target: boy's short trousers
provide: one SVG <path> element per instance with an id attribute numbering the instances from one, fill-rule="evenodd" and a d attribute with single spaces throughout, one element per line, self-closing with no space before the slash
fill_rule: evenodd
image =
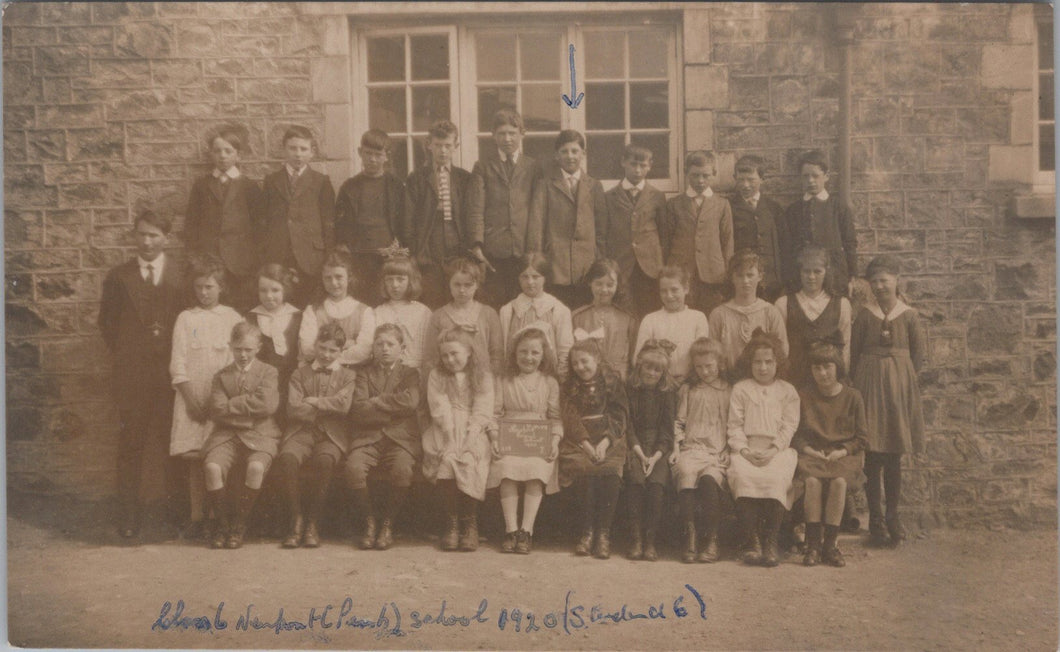
<path id="1" fill-rule="evenodd" d="M 389 484 L 396 487 L 410 487 L 416 461 L 413 455 L 389 438 L 384 436 L 379 441 L 369 445 L 356 448 L 350 453 L 345 463 L 345 475 L 348 486 L 352 489 L 365 489 L 368 485 L 368 476 L 372 469 L 378 467 L 387 471 L 387 479 Z"/>
<path id="2" fill-rule="evenodd" d="M 258 462 L 263 465 L 265 473 L 267 472 L 272 463 L 272 455 L 266 452 L 254 450 L 247 447 L 238 437 L 234 437 L 211 449 L 205 456 L 204 465 L 215 464 L 221 468 L 223 479 L 227 480 L 227 475 L 237 461 L 244 460 L 247 466 L 254 462 Z"/>
<path id="3" fill-rule="evenodd" d="M 299 466 L 312 456 L 331 456 L 336 463 L 342 460 L 344 453 L 325 433 L 315 427 L 304 427 L 283 442 L 279 455 L 290 455 L 296 458 Z"/>

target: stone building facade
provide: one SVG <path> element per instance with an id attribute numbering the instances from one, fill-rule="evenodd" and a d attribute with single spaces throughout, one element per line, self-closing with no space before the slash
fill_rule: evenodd
<path id="1" fill-rule="evenodd" d="M 524 106 L 547 136 L 553 110 L 566 125 L 590 131 L 590 153 L 626 139 L 646 138 L 668 150 L 657 162 L 658 184 L 673 193 L 682 187 L 680 161 L 686 148 L 712 148 L 721 160 L 721 190 L 731 183 L 731 166 L 738 154 L 758 153 L 771 164 L 766 190 L 790 201 L 796 188 L 794 160 L 807 148 L 823 148 L 840 163 L 835 188 L 849 195 L 858 228 L 862 263 L 878 252 L 894 252 L 904 260 L 903 291 L 928 325 L 930 361 L 921 376 L 929 432 L 927 454 L 908 463 L 905 508 L 925 524 L 1056 525 L 1056 389 L 1055 238 L 1052 172 L 1039 160 L 1053 109 L 1036 98 L 1053 76 L 1036 73 L 1053 20 L 1048 8 L 1019 5 L 867 5 L 635 3 L 616 9 L 596 2 L 541 6 L 501 3 L 455 8 L 444 3 L 19 3 L 4 8 L 3 61 L 8 486 L 11 491 L 102 498 L 113 493 L 116 416 L 109 394 L 107 354 L 95 323 L 102 276 L 133 252 L 128 235 L 133 214 L 147 206 L 175 217 L 177 249 L 191 179 L 206 171 L 206 131 L 225 122 L 245 124 L 251 145 L 243 169 L 258 179 L 280 159 L 280 134 L 293 122 L 311 127 L 321 143 L 320 163 L 336 184 L 356 170 L 356 139 L 369 122 L 407 123 L 409 157 L 422 119 L 449 110 L 464 130 L 461 165 L 470 168 L 477 148 L 474 114 L 494 97 L 533 97 L 533 56 L 522 56 L 520 80 L 507 90 L 486 89 L 489 38 L 532 29 L 558 39 L 556 74 L 540 87 L 567 93 L 565 37 L 577 41 L 586 98 L 582 111 Z M 437 39 L 449 59 L 448 82 L 415 82 L 420 37 Z M 403 43 L 412 61 L 395 83 L 375 84 L 380 47 Z M 628 108 L 626 121 L 594 132 L 593 97 L 612 91 Z M 626 64 L 607 74 L 598 28 L 623 34 Z M 412 98 L 401 110 L 372 103 L 400 91 Z M 638 49 L 656 47 L 662 60 L 637 58 Z M 643 28 L 662 35 L 654 45 L 638 36 Z M 544 41 L 523 39 L 524 55 Z"/>

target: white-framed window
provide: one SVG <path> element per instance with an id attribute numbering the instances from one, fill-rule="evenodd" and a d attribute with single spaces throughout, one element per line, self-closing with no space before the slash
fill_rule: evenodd
<path id="1" fill-rule="evenodd" d="M 1050 12 L 1036 14 L 1037 37 L 1036 42 L 1037 61 L 1036 86 L 1038 100 L 1037 105 L 1035 137 L 1036 163 L 1036 172 L 1035 187 L 1050 187 L 1055 185 L 1055 130 L 1054 73 L 1053 43 L 1054 27 Z"/>
<path id="2" fill-rule="evenodd" d="M 663 191 L 679 191 L 678 162 L 681 151 L 677 27 L 676 23 L 638 20 L 633 24 L 575 22 L 549 23 L 543 19 L 523 20 L 507 28 L 475 21 L 471 16 L 464 22 L 411 29 L 366 26 L 354 30 L 354 138 L 368 128 L 381 128 L 405 148 L 392 158 L 394 173 L 401 175 L 423 160 L 422 143 L 428 123 L 445 116 L 459 126 L 462 141 L 454 162 L 468 170 L 491 144 L 491 123 L 494 112 L 504 106 L 515 108 L 523 116 L 526 129 L 524 150 L 539 161 L 553 158 L 553 140 L 561 129 L 577 129 L 588 138 L 586 170 L 609 187 L 621 179 L 620 154 L 627 143 L 645 145 L 655 154 L 650 180 Z M 585 97 L 577 108 L 569 108 L 561 98 L 571 93 L 569 46 L 574 45 L 576 86 Z M 430 79 L 417 74 L 416 57 L 433 55 Z M 450 89 L 448 107 L 443 106 L 444 87 Z"/>

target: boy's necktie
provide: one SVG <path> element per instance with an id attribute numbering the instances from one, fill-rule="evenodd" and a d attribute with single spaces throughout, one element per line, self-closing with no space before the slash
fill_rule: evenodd
<path id="1" fill-rule="evenodd" d="M 145 273 L 143 279 L 144 283 L 149 286 L 154 286 L 154 269 L 152 264 L 148 263 L 145 267 Z"/>
<path id="2" fill-rule="evenodd" d="M 638 188 L 634 187 L 628 190 L 629 197 L 631 202 L 635 204 L 638 196 L 639 192 Z"/>
<path id="3" fill-rule="evenodd" d="M 509 182 L 512 178 L 514 173 L 514 163 L 510 155 L 505 159 L 504 164 L 504 168 Z"/>
<path id="4" fill-rule="evenodd" d="M 576 197 L 577 195 L 578 180 L 572 176 L 568 178 L 570 190 L 572 195 Z"/>
<path id="5" fill-rule="evenodd" d="M 439 192 L 439 199 L 441 206 L 444 220 L 448 221 L 452 220 L 451 198 L 450 187 L 450 180 L 448 172 L 444 167 L 437 169 L 438 190 Z"/>

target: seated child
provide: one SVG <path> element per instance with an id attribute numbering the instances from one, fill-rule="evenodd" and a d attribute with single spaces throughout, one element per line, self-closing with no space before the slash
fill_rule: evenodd
<path id="1" fill-rule="evenodd" d="M 753 332 L 759 328 L 778 337 L 785 357 L 788 352 L 788 342 L 783 319 L 777 308 L 768 302 L 757 297 L 757 290 L 761 277 L 761 261 L 757 254 L 749 250 L 741 250 L 734 255 L 729 264 L 729 278 L 734 289 L 734 297 L 713 310 L 708 317 L 711 336 L 721 343 L 726 356 L 726 366 L 731 370 L 736 369 L 736 363 Z"/>
<path id="2" fill-rule="evenodd" d="M 406 255 L 399 253 L 395 253 L 386 257 L 382 266 L 380 284 L 381 294 L 386 300 L 375 309 L 376 326 L 388 323 L 396 324 L 403 330 L 404 344 L 404 352 L 403 363 L 411 368 L 420 369 L 423 362 L 424 349 L 428 335 L 428 327 L 432 312 L 426 305 L 418 301 L 422 288 L 422 280 L 417 266 L 413 260 Z"/>
<path id="3" fill-rule="evenodd" d="M 728 475 L 729 486 L 736 501 L 737 515 L 746 543 L 742 555 L 744 563 L 773 567 L 778 565 L 778 538 L 781 522 L 792 501 L 791 490 L 798 455 L 789 445 L 799 422 L 799 397 L 793 386 L 777 377 L 777 370 L 785 363 L 783 349 L 777 336 L 756 328 L 740 359 L 741 380 L 733 388 L 730 402 L 728 426 L 728 447 L 733 453 Z"/>
<path id="4" fill-rule="evenodd" d="M 804 505 L 806 528 L 806 550 L 803 563 L 810 567 L 822 560 L 829 565 L 841 567 L 846 564 L 837 545 L 837 537 L 844 510 L 847 489 L 863 479 L 864 449 L 867 443 L 867 425 L 864 403 L 859 391 L 842 384 L 838 379 L 844 375 L 843 360 L 838 348 L 832 343 L 821 342 L 810 347 L 808 358 L 815 384 L 800 393 L 801 407 L 800 424 L 791 445 L 798 451 L 798 473 L 805 483 Z M 822 549 L 822 520 L 824 536 Z"/>
<path id="5" fill-rule="evenodd" d="M 563 432 L 560 416 L 560 390 L 555 375 L 555 361 L 545 324 L 532 323 L 513 334 L 506 374 L 497 381 L 495 414 L 497 418 L 549 420 L 551 435 L 551 453 L 545 458 L 502 455 L 498 445 L 498 428 L 491 428 L 489 432 L 493 457 L 487 487 L 500 487 L 500 499 L 507 533 L 500 549 L 504 553 L 530 554 L 535 520 L 544 493 L 555 493 L 559 490 L 556 461 Z M 520 525 L 518 510 L 520 489 L 523 489 L 523 517 Z"/>
<path id="6" fill-rule="evenodd" d="M 574 343 L 570 355 L 571 372 L 564 382 L 560 405 L 565 434 L 560 446 L 559 470 L 561 487 L 573 486 L 579 505 L 581 535 L 575 549 L 576 556 L 587 556 L 591 553 L 599 559 L 610 559 L 610 532 L 617 503 L 627 451 L 626 436 L 629 417 L 626 391 L 618 374 L 601 364 L 601 354 L 595 340 L 585 340 Z"/>
<path id="7" fill-rule="evenodd" d="M 364 526 L 359 548 L 385 550 L 392 546 L 394 523 L 410 487 L 415 467 L 422 454 L 422 447 L 416 412 L 420 403 L 420 377 L 418 371 L 401 362 L 405 351 L 404 331 L 397 324 L 385 323 L 376 327 L 372 360 L 359 368 L 349 419 L 352 429 L 351 450 L 345 465 L 346 483 L 353 495 L 353 505 L 363 519 Z M 367 478 L 372 469 L 378 467 L 386 471 L 386 489 L 381 526 L 376 530 L 376 516 Z"/>
<path id="8" fill-rule="evenodd" d="M 711 330 L 706 317 L 701 311 L 689 308 L 685 302 L 689 292 L 689 275 L 683 268 L 668 265 L 661 270 L 659 278 L 659 289 L 663 308 L 644 317 L 638 331 L 634 356 L 638 355 L 640 350 L 647 341 L 652 339 L 669 341 L 675 346 L 670 362 L 670 372 L 676 382 L 681 382 L 689 372 L 689 361 L 688 352 L 693 341 L 702 337 L 708 337 Z"/>
<path id="9" fill-rule="evenodd" d="M 431 422 L 423 434 L 423 475 L 429 481 L 439 486 L 446 515 L 446 530 L 441 539 L 441 549 L 445 551 L 475 551 L 478 546 L 477 510 L 479 502 L 484 500 L 490 462 L 490 446 L 487 430 L 491 423 L 494 409 L 494 391 L 493 380 L 470 333 L 458 327 L 445 330 L 438 338 L 439 363 L 430 372 L 427 384 L 427 399 Z"/>
<path id="10" fill-rule="evenodd" d="M 718 560 L 717 532 L 721 517 L 721 493 L 725 487 L 727 470 L 730 464 L 730 454 L 727 442 L 727 430 L 731 389 L 724 379 L 724 355 L 720 342 L 702 337 L 694 342 L 690 351 L 692 370 L 680 391 L 675 431 L 675 448 L 670 458 L 679 494 L 681 520 L 684 524 L 684 542 L 683 563 L 712 563 Z M 702 535 L 697 556 L 696 502 L 702 511 Z"/>
<path id="11" fill-rule="evenodd" d="M 287 413 L 288 425 L 276 464 L 283 500 L 287 507 L 288 531 L 281 545 L 285 548 L 318 547 L 320 541 L 318 525 L 335 467 L 350 450 L 349 433 L 345 418 L 352 402 L 356 372 L 341 365 L 339 359 L 347 338 L 340 325 L 333 322 L 320 328 L 316 337 L 314 361 L 301 367 L 292 374 L 289 384 Z M 311 468 L 309 494 L 304 502 L 300 492 L 299 469 L 308 459 Z"/>
<path id="12" fill-rule="evenodd" d="M 669 457 L 674 445 L 674 427 L 677 408 L 677 386 L 669 374 L 669 353 L 672 347 L 669 343 L 649 341 L 640 351 L 635 369 L 628 382 L 628 394 L 630 415 L 629 442 L 631 448 L 627 456 L 625 472 L 631 531 L 630 558 L 656 561 L 658 556 L 655 546 L 655 539 L 663 509 L 663 493 L 670 481 Z"/>
<path id="13" fill-rule="evenodd" d="M 257 327 L 242 321 L 232 328 L 230 344 L 234 362 L 215 374 L 211 391 L 209 415 L 215 427 L 203 446 L 205 483 L 208 502 L 218 520 L 210 542 L 213 548 L 241 548 L 245 533 L 247 520 L 259 493 L 266 473 L 276 453 L 281 434 L 273 416 L 279 407 L 278 373 L 275 368 L 256 359 L 261 346 L 261 334 Z M 226 484 L 229 471 L 237 464 L 245 465 L 245 482 L 238 494 L 234 512 L 229 519 L 230 501 L 226 495 Z"/>
<path id="14" fill-rule="evenodd" d="M 346 342 L 339 359 L 340 364 L 351 366 L 361 363 L 370 356 L 375 323 L 374 311 L 368 306 L 354 299 L 349 293 L 352 271 L 352 261 L 349 255 L 339 252 L 331 252 L 323 262 L 322 279 L 326 295 L 324 301 L 308 306 L 304 311 L 299 332 L 299 345 L 303 362 L 312 362 L 314 355 L 317 330 L 323 325 L 333 322 L 339 323 L 346 335 Z"/>
<path id="15" fill-rule="evenodd" d="M 548 337 L 555 347 L 557 371 L 561 378 L 566 376 L 568 352 L 573 341 L 571 312 L 569 308 L 545 290 L 546 279 L 551 272 L 548 260 L 541 254 L 536 252 L 525 255 L 520 262 L 521 269 L 518 278 L 521 294 L 500 309 L 500 322 L 505 351 L 510 351 L 514 334 L 527 325 L 534 323 L 544 326 Z"/>
<path id="16" fill-rule="evenodd" d="M 597 259 L 585 275 L 593 298 L 592 303 L 574 310 L 571 315 L 575 339 L 595 339 L 601 350 L 603 361 L 624 380 L 629 370 L 632 345 L 636 338 L 637 323 L 629 313 L 614 305 L 614 299 L 619 289 L 619 268 L 617 263 L 610 259 Z"/>

